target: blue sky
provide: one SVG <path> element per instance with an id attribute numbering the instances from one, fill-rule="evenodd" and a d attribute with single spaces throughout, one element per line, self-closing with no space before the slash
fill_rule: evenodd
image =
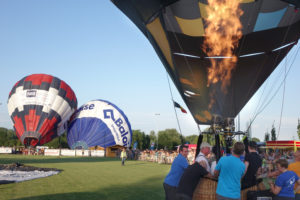
<path id="1" fill-rule="evenodd" d="M 12 124 L 7 111 L 7 100 L 9 92 L 15 83 L 25 76 L 36 73 L 44 73 L 53 75 L 67 82 L 75 92 L 77 97 L 79 106 L 92 99 L 104 99 L 110 101 L 122 109 L 128 117 L 133 129 L 139 129 L 149 134 L 150 130 L 163 130 L 167 128 L 178 128 L 167 79 L 167 73 L 149 42 L 130 20 L 108 0 L 43 0 L 1 0 L 0 5 L 0 67 L 1 71 L 0 86 L 0 127 L 12 128 Z M 299 55 L 290 69 L 286 82 L 283 110 L 279 139 L 291 139 L 296 138 L 296 129 L 300 112 L 299 104 L 300 100 L 299 90 L 300 82 Z M 287 65 L 283 62 L 274 72 L 263 87 L 256 94 L 242 111 L 240 116 L 241 128 L 243 131 L 259 103 L 260 98 L 264 101 L 274 94 L 275 90 L 284 77 L 284 67 L 289 67 L 295 54 L 295 48 L 287 58 Z M 255 120 L 252 127 L 253 136 L 263 139 L 264 132 L 270 131 L 273 123 L 278 131 L 283 95 L 283 86 L 267 107 Z M 197 126 L 189 112 L 185 115 L 176 109 L 183 135 L 198 134 Z M 176 89 L 171 81 L 171 89 L 175 100 L 187 109 Z"/>

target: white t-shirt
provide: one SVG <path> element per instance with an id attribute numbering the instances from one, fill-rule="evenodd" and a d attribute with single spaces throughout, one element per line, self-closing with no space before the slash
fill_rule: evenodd
<path id="1" fill-rule="evenodd" d="M 207 167 L 206 168 L 207 172 L 211 173 L 211 169 L 207 159 L 203 153 L 201 152 L 200 152 L 197 157 L 195 161 L 197 162 L 204 161 L 205 161 Z"/>

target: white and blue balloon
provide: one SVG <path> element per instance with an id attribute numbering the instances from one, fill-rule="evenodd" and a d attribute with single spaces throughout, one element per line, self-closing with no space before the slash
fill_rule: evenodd
<path id="1" fill-rule="evenodd" d="M 83 149 L 87 149 L 94 146 L 109 147 L 117 145 L 126 147 L 130 147 L 132 138 L 132 132 L 130 124 L 126 116 L 123 111 L 119 109 L 116 105 L 104 100 L 94 100 L 87 103 L 83 105 L 75 112 L 69 125 L 68 130 L 67 138 L 69 146 L 72 149 L 82 148 Z"/>

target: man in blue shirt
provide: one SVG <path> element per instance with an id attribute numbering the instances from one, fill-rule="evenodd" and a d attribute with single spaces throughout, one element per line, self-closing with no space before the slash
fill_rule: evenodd
<path id="1" fill-rule="evenodd" d="M 288 161 L 285 159 L 280 159 L 276 161 L 276 164 L 277 168 L 281 173 L 277 178 L 274 185 L 271 180 L 270 182 L 271 190 L 276 196 L 272 199 L 279 200 L 294 200 L 295 198 L 294 190 L 294 186 L 296 182 L 300 185 L 300 180 L 296 173 L 288 170 Z M 299 185 L 296 189 L 296 191 L 300 189 Z"/>
<path id="2" fill-rule="evenodd" d="M 218 200 L 228 200 L 226 199 L 236 200 L 240 199 L 241 183 L 241 179 L 245 171 L 245 167 L 244 163 L 240 160 L 240 156 L 244 153 L 244 148 L 245 150 L 244 144 L 240 142 L 236 142 L 234 145 L 232 155 L 223 157 L 220 159 L 215 169 L 214 175 L 217 177 L 219 176 L 218 181 L 217 189 L 216 191 Z"/>
<path id="3" fill-rule="evenodd" d="M 176 199 L 176 188 L 177 188 L 182 175 L 184 171 L 188 166 L 188 162 L 186 158 L 187 158 L 188 152 L 188 147 L 186 146 L 181 145 L 179 149 L 179 154 L 174 160 L 172 164 L 170 172 L 168 174 L 165 179 L 163 184 L 166 196 L 166 200 L 172 200 Z"/>

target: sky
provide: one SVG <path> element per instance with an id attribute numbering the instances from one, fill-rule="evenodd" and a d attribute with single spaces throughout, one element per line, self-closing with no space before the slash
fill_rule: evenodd
<path id="1" fill-rule="evenodd" d="M 107 100 L 118 106 L 127 116 L 134 130 L 138 129 L 148 134 L 152 130 L 156 131 L 170 128 L 181 129 L 182 134 L 186 136 L 199 133 L 197 125 L 151 45 L 147 39 L 131 21 L 109 0 L 20 0 L 1 0 L 0 6 L 0 127 L 13 128 L 12 122 L 8 114 L 7 107 L 8 95 L 14 84 L 24 77 L 31 74 L 42 73 L 53 75 L 65 81 L 75 91 L 79 107 L 90 100 L 101 99 Z M 240 114 L 240 130 L 246 130 L 247 125 L 259 106 L 267 105 L 254 120 L 252 124 L 252 136 L 263 140 L 265 132 L 270 132 L 273 124 L 278 132 L 280 128 L 278 139 L 285 140 L 298 139 L 296 132 L 300 110 L 300 77 L 300 57 L 297 51 L 299 47 L 299 43 L 278 67 L 242 110 Z M 186 115 L 178 109 L 174 109 L 171 96 L 171 91 L 175 101 L 188 111 Z M 286 77 L 285 84 L 281 84 L 285 76 L 285 69 L 291 69 Z M 177 123 L 175 112 L 176 111 L 179 123 Z M 203 131 L 207 126 L 200 126 Z M 236 118 L 236 125 L 238 128 L 238 122 Z M 168 85 L 168 78 L 171 86 Z"/>

